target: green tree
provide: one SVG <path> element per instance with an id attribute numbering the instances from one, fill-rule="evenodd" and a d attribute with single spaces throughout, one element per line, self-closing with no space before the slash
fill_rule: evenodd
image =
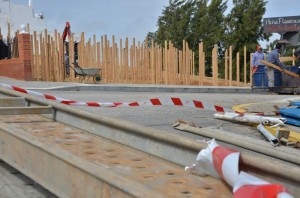
<path id="1" fill-rule="evenodd" d="M 182 41 L 188 39 L 188 34 L 190 27 L 190 23 L 193 13 L 194 7 L 193 9 L 194 1 L 190 0 L 187 1 L 183 0 L 170 0 L 169 2 L 169 6 L 165 7 L 162 14 L 163 15 L 158 18 L 157 26 L 158 24 L 158 29 L 156 34 L 157 36 L 157 42 L 162 45 L 164 45 L 164 41 L 167 40 L 172 41 L 172 42 L 176 48 L 181 49 L 182 49 Z"/>
<path id="2" fill-rule="evenodd" d="M 188 41 L 192 49 L 196 51 L 198 48 L 198 44 L 204 40 L 207 30 L 206 28 L 209 22 L 209 20 L 207 16 L 207 6 L 208 0 L 198 0 L 196 3 L 194 11 L 193 17 L 191 20 L 190 29 Z"/>
<path id="3" fill-rule="evenodd" d="M 242 51 L 245 45 L 250 51 L 255 51 L 255 44 L 260 40 L 267 39 L 269 35 L 263 33 L 263 29 L 262 22 L 263 16 L 266 10 L 265 6 L 268 1 L 260 0 L 233 0 L 233 8 L 227 17 L 227 30 L 226 47 L 232 44 L 234 52 Z"/>
<path id="4" fill-rule="evenodd" d="M 236 53 L 243 51 L 244 46 L 248 47 L 247 48 L 247 52 L 246 56 L 249 57 L 251 52 L 255 51 L 256 44 L 261 40 L 267 39 L 271 35 L 263 33 L 263 29 L 262 22 L 263 16 L 266 10 L 265 6 L 268 1 L 260 0 L 233 0 L 233 8 L 228 15 L 226 19 L 227 28 L 226 37 L 226 41 L 225 45 L 227 48 L 231 45 L 233 48 L 233 56 L 235 60 Z M 243 64 L 244 57 L 242 52 L 240 59 L 240 65 L 244 65 Z M 237 62 L 233 59 L 234 64 Z M 236 71 L 234 69 L 234 77 Z M 244 71 L 241 76 L 243 78 Z"/>
<path id="5" fill-rule="evenodd" d="M 195 51 L 196 59 L 196 64 L 198 60 L 198 44 L 203 41 L 204 43 L 208 64 L 205 64 L 209 67 L 206 70 L 206 75 L 210 75 L 211 69 L 209 66 L 211 62 L 211 53 L 213 48 L 216 43 L 219 48 L 219 55 L 222 56 L 224 55 L 224 47 L 223 45 L 225 37 L 224 37 L 226 25 L 225 24 L 225 18 L 224 13 L 227 8 L 227 1 L 223 2 L 220 0 L 211 0 L 209 5 L 207 0 L 198 0 L 196 2 L 195 13 L 193 18 L 191 22 L 191 30 L 188 41 L 189 41 L 191 48 Z"/>
<path id="6" fill-rule="evenodd" d="M 157 25 L 159 29 L 154 33 L 148 33 L 147 38 L 152 38 L 157 44 L 164 45 L 164 41 L 168 40 L 172 42 L 177 49 L 182 49 L 182 41 L 185 40 L 188 42 L 189 46 L 195 53 L 195 57 L 196 69 L 198 66 L 198 43 L 203 42 L 205 47 L 207 66 L 206 71 L 206 75 L 210 74 L 211 51 L 216 43 L 220 49 L 218 54 L 221 61 L 223 60 L 225 49 L 228 49 L 229 46 L 233 46 L 233 56 L 234 60 L 238 51 L 242 52 L 245 45 L 247 48 L 247 58 L 254 51 L 257 43 L 261 40 L 268 40 L 270 34 L 263 33 L 262 18 L 265 12 L 266 1 L 262 0 L 233 0 L 233 6 L 234 6 L 227 16 L 224 14 L 227 9 L 227 1 L 217 0 L 169 0 L 169 5 L 164 8 L 162 14 L 158 19 Z M 244 57 L 243 59 L 244 54 L 241 52 L 240 65 L 243 65 Z M 220 69 L 219 71 L 221 75 L 225 72 Z M 235 60 L 232 61 L 235 65 Z"/>
<path id="7" fill-rule="evenodd" d="M 146 38 L 144 42 L 144 45 L 147 47 L 152 47 L 152 41 L 153 39 L 154 43 L 157 43 L 157 32 L 148 32 Z"/>
<path id="8" fill-rule="evenodd" d="M 222 42 L 223 44 L 224 38 L 225 28 L 224 13 L 227 8 L 226 1 L 222 4 L 222 0 L 211 0 L 210 4 L 207 6 L 209 0 L 198 0 L 196 4 L 195 14 L 191 22 L 191 32 L 189 38 L 190 43 L 192 47 L 195 51 L 198 47 L 199 42 L 204 41 L 207 51 L 206 52 L 210 53 L 214 45 L 218 44 L 220 47 Z"/>

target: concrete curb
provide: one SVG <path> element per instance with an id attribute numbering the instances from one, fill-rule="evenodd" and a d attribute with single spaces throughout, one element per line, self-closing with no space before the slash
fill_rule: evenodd
<path id="1" fill-rule="evenodd" d="M 47 90 L 66 91 L 101 91 L 122 92 L 164 92 L 185 93 L 245 93 L 243 94 L 255 93 L 251 88 L 237 87 L 190 87 L 178 86 L 174 87 L 168 86 L 150 86 L 140 85 L 136 86 L 126 85 L 115 85 L 87 86 L 85 85 L 81 86 L 75 85 L 77 86 L 70 86 L 47 88 Z M 44 88 L 36 88 L 42 90 Z M 30 88 L 30 89 L 34 90 L 35 88 Z"/>

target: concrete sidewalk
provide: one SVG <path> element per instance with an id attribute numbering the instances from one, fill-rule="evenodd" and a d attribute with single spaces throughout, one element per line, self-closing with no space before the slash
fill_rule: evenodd
<path id="1" fill-rule="evenodd" d="M 9 84 L 7 85 L 17 86 L 25 89 L 36 90 L 46 90 L 69 91 L 103 91 L 126 92 L 163 92 L 186 93 L 244 93 L 246 94 L 253 93 L 251 87 L 233 87 L 215 86 L 197 86 L 175 85 L 162 85 L 128 84 L 86 84 L 82 83 L 62 82 L 55 82 L 33 81 L 21 81 L 13 79 L 8 78 L 0 77 L 0 83 Z"/>

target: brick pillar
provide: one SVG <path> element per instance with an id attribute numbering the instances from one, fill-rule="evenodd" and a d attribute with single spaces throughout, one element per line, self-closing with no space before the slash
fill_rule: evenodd
<path id="1" fill-rule="evenodd" d="M 24 33 L 18 35 L 18 40 L 19 54 L 19 58 L 23 63 L 22 69 L 23 71 L 24 80 L 28 80 L 28 81 L 32 80 L 32 76 L 31 57 L 31 47 L 30 38 L 30 34 Z"/>

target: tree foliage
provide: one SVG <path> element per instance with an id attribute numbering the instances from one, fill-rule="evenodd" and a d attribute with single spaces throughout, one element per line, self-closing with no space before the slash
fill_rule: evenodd
<path id="1" fill-rule="evenodd" d="M 188 39 L 188 37 L 190 29 L 190 22 L 192 18 L 194 3 L 194 1 L 188 0 L 189 1 L 179 0 L 170 0 L 169 3 L 170 5 L 166 7 L 163 11 L 162 16 L 159 17 L 157 22 L 158 26 L 157 35 L 157 41 L 158 43 L 163 45 L 165 40 L 169 40 L 173 43 L 176 48 L 181 49 L 182 49 L 182 41 Z"/>
<path id="2" fill-rule="evenodd" d="M 172 42 L 176 48 L 182 49 L 182 41 L 185 40 L 189 43 L 189 47 L 195 50 L 197 49 L 199 42 L 204 42 L 207 48 L 212 49 L 215 44 L 222 48 L 232 45 L 236 51 L 245 46 L 249 47 L 249 49 L 255 50 L 255 46 L 258 42 L 260 40 L 268 39 L 269 35 L 263 33 L 262 18 L 266 10 L 265 6 L 267 2 L 263 0 L 233 0 L 233 9 L 226 15 L 224 14 L 227 9 L 227 0 L 169 0 L 169 5 L 164 8 L 161 15 L 158 19 L 157 23 L 158 29 L 155 33 L 150 34 L 157 43 L 163 45 L 165 40 L 173 41 Z"/>
<path id="3" fill-rule="evenodd" d="M 255 51 L 255 46 L 259 40 L 267 39 L 267 35 L 263 33 L 262 19 L 266 9 L 265 7 L 266 3 L 264 0 L 233 0 L 233 8 L 226 18 L 227 29 L 227 33 L 226 46 L 233 45 L 233 52 L 241 51 L 244 46 L 245 46 L 252 51 Z"/>
<path id="4" fill-rule="evenodd" d="M 197 64 L 199 54 L 198 53 L 198 45 L 200 42 L 204 42 L 205 48 L 206 56 L 210 57 L 213 49 L 214 45 L 217 44 L 219 48 L 219 55 L 224 56 L 224 47 L 223 47 L 225 36 L 224 38 L 225 30 L 224 13 L 227 8 L 226 0 L 223 4 L 221 0 L 211 0 L 209 5 L 207 0 L 197 0 L 195 6 L 194 17 L 191 21 L 191 29 L 188 41 L 192 50 L 196 52 L 196 62 Z M 211 72 L 211 66 L 205 69 L 208 76 Z M 207 62 L 209 66 L 212 58 L 207 58 Z"/>
<path id="5" fill-rule="evenodd" d="M 224 19 L 224 13 L 227 8 L 226 2 L 222 4 L 222 0 L 211 0 L 210 4 L 207 6 L 208 0 L 199 0 L 196 4 L 195 14 L 191 24 L 191 39 L 192 49 L 196 50 L 199 42 L 204 42 L 209 55 L 215 44 L 218 44 L 220 47 L 224 41 L 225 26 Z"/>
<path id="6" fill-rule="evenodd" d="M 157 23 L 158 29 L 155 33 L 148 33 L 148 39 L 153 39 L 158 44 L 163 46 L 166 40 L 171 41 L 177 49 L 182 49 L 182 41 L 184 40 L 188 42 L 189 46 L 195 53 L 196 57 L 195 58 L 196 66 L 197 68 L 198 52 L 198 43 L 203 42 L 205 47 L 205 51 L 207 56 L 207 61 L 210 61 L 211 52 L 215 44 L 217 44 L 219 48 L 219 58 L 224 57 L 224 52 L 229 46 L 233 46 L 233 54 L 243 50 L 244 46 L 246 46 L 248 50 L 247 57 L 251 52 L 255 51 L 255 47 L 258 42 L 269 38 L 271 34 L 263 34 L 262 19 L 266 9 L 265 7 L 267 2 L 263 0 L 232 0 L 233 4 L 233 8 L 227 12 L 227 0 L 169 0 L 169 5 L 164 8 L 161 15 L 158 19 Z M 224 15 L 226 11 L 228 14 Z"/>

